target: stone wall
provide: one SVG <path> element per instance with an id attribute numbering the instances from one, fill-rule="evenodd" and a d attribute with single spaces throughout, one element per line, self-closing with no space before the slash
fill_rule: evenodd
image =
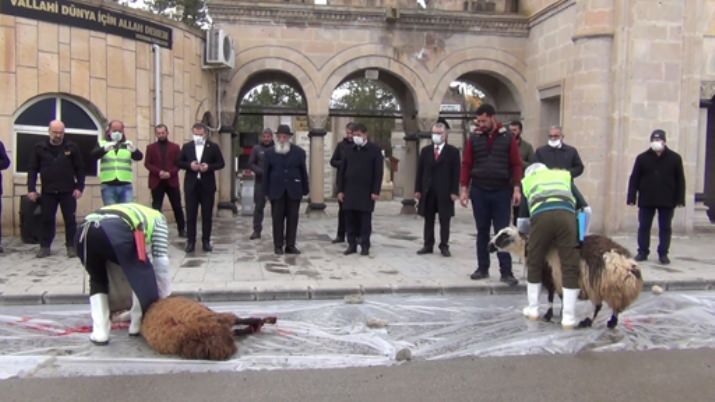
<path id="1" fill-rule="evenodd" d="M 18 109 L 38 96 L 51 94 L 68 96 L 91 109 L 104 127 L 110 119 L 122 119 L 125 124 L 127 137 L 143 150 L 153 138 L 154 110 L 154 65 L 151 45 L 100 32 L 0 14 L 0 86 L 3 90 L 0 100 L 0 139 L 11 153 L 14 148 L 13 124 Z M 162 87 L 162 121 L 169 127 L 172 139 L 180 143 L 190 138 L 190 125 L 206 111 L 215 108 L 215 88 L 213 74 L 202 70 L 203 34 L 199 31 L 185 28 L 180 24 L 146 13 L 107 4 L 102 5 L 173 27 L 173 49 L 161 49 Z M 14 165 L 3 173 L 3 232 L 8 233 L 18 225 L 19 196 L 26 193 L 26 173 L 14 173 Z M 86 190 L 78 205 L 78 215 L 83 215 L 102 204 L 97 177 L 88 177 Z M 147 172 L 141 161 L 135 164 L 135 192 L 138 202 L 149 203 L 150 195 L 147 186 Z"/>

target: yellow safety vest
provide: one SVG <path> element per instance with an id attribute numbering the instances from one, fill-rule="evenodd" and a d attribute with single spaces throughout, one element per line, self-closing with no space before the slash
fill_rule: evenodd
<path id="1" fill-rule="evenodd" d="M 140 229 L 144 232 L 146 244 L 150 244 L 155 225 L 156 220 L 163 218 L 163 214 L 153 209 L 137 203 L 124 203 L 106 206 L 101 208 L 95 213 L 99 215 L 116 213 L 119 216 L 130 226 L 132 230 L 136 230 Z M 89 221 L 92 214 L 86 218 Z"/>
<path id="2" fill-rule="evenodd" d="M 100 182 L 105 183 L 117 180 L 121 182 L 126 182 L 131 183 L 133 178 L 131 152 L 125 148 L 121 148 L 117 150 L 110 150 L 101 158 L 100 165 Z M 109 142 L 101 139 L 98 144 L 103 147 L 111 142 Z"/>
<path id="3" fill-rule="evenodd" d="M 549 209 L 550 204 L 556 204 L 567 207 L 571 210 L 575 210 L 576 201 L 572 191 L 572 179 L 569 171 L 546 169 L 535 172 L 522 180 L 522 189 L 528 203 L 530 215 L 533 217 L 540 210 Z"/>

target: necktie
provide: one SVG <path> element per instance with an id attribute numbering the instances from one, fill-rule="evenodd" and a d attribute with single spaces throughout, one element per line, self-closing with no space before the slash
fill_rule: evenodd
<path id="1" fill-rule="evenodd" d="M 436 162 L 439 158 L 440 153 L 438 148 L 435 147 L 434 152 L 434 159 Z"/>

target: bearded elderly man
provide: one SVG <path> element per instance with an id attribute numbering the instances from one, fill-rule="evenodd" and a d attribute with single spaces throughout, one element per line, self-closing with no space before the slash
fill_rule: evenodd
<path id="1" fill-rule="evenodd" d="M 293 134 L 289 126 L 280 124 L 276 132 L 276 142 L 273 149 L 267 151 L 264 156 L 263 177 L 263 188 L 271 203 L 274 249 L 275 254 L 301 254 L 296 247 L 296 241 L 300 200 L 309 193 L 309 186 L 305 151 L 300 147 L 289 142 Z"/>

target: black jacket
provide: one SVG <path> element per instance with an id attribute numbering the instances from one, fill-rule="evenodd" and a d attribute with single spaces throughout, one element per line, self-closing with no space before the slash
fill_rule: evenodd
<path id="1" fill-rule="evenodd" d="M 7 169 L 10 165 L 10 161 L 7 154 L 3 143 L 0 140 L 0 171 Z M 4 194 L 3 193 L 2 186 L 2 175 L 0 172 L 0 195 Z"/>
<path id="2" fill-rule="evenodd" d="M 351 150 L 354 145 L 353 141 L 349 141 L 345 138 L 337 144 L 330 160 L 330 164 L 333 168 L 340 169 L 341 165 L 346 153 Z"/>
<path id="3" fill-rule="evenodd" d="M 203 191 L 216 191 L 215 171 L 224 168 L 225 164 L 220 148 L 216 143 L 209 141 L 205 143 L 201 159 L 197 161 L 195 143 L 192 141 L 183 144 L 177 165 L 180 169 L 186 170 L 184 181 L 184 192 L 194 192 L 198 178 L 198 172 L 191 170 L 191 162 L 196 161 L 200 163 L 206 163 L 208 166 L 208 170 L 201 173 L 201 182 Z"/>
<path id="4" fill-rule="evenodd" d="M 65 140 L 59 146 L 52 146 L 47 138 L 34 145 L 28 173 L 28 192 L 36 192 L 37 175 L 40 174 L 43 194 L 72 193 L 75 189 L 83 191 L 85 183 L 85 175 L 83 161 L 79 148 L 75 143 Z"/>
<path id="5" fill-rule="evenodd" d="M 451 195 L 459 196 L 460 160 L 459 150 L 455 147 L 449 144 L 444 144 L 440 152 L 439 159 L 435 162 L 434 155 L 434 145 L 430 145 L 423 148 L 420 154 L 415 184 L 415 192 L 422 193 L 418 207 L 418 211 L 419 215 L 424 216 L 425 212 L 425 200 L 428 193 L 434 191 L 436 196 L 439 212 L 448 211 L 450 216 L 454 216 L 454 201 L 452 201 Z"/>
<path id="6" fill-rule="evenodd" d="M 627 204 L 635 204 L 637 200 L 638 207 L 663 207 L 672 208 L 685 205 L 685 180 L 682 160 L 679 154 L 666 147 L 660 157 L 650 149 L 637 156 L 629 181 L 627 200 Z"/>
<path id="7" fill-rule="evenodd" d="M 372 142 L 368 143 L 361 147 L 354 145 L 347 151 L 339 169 L 338 182 L 338 192 L 344 193 L 343 210 L 373 211 L 375 203 L 371 198 L 371 194 L 380 194 L 384 167 L 384 160 L 380 147 Z"/>
<path id="8" fill-rule="evenodd" d="M 535 153 L 535 157 L 533 162 L 539 162 L 544 164 L 549 168 L 558 168 L 568 170 L 571 174 L 573 179 L 579 176 L 584 172 L 584 166 L 579 155 L 577 150 L 573 147 L 563 143 L 560 148 L 554 148 L 548 145 L 543 146 L 538 148 Z"/>
<path id="9" fill-rule="evenodd" d="M 275 152 L 275 148 L 268 150 L 264 156 L 264 165 L 263 188 L 266 195 L 269 199 L 273 200 L 280 199 L 286 192 L 290 200 L 299 200 L 305 195 L 309 194 L 309 184 L 306 163 L 306 153 L 301 147 L 291 144 L 288 153 L 282 154 Z"/>
<path id="10" fill-rule="evenodd" d="M 267 145 L 262 144 L 264 143 L 260 143 L 253 147 L 249 159 L 249 169 L 255 174 L 256 180 L 256 184 L 259 184 L 263 176 L 263 168 L 265 153 L 269 150 L 274 147 L 274 142 L 272 141 Z"/>

